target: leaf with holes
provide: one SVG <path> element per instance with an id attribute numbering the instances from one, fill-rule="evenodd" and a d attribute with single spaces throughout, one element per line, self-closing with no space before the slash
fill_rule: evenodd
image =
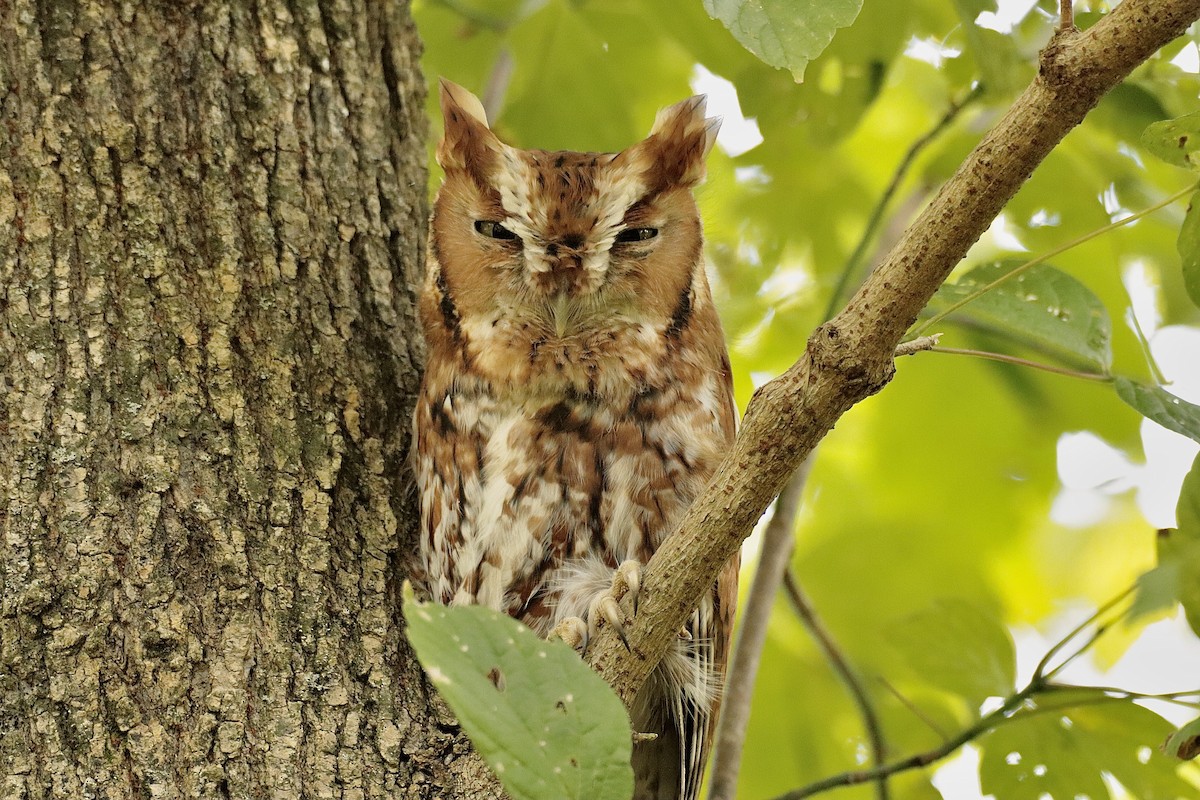
<path id="1" fill-rule="evenodd" d="M 1103 304 L 1087 287 L 1071 276 L 1049 265 L 1041 264 L 1008 279 L 955 311 L 951 318 L 965 325 L 997 334 L 1074 367 L 1090 368 L 1107 374 L 1111 364 L 1111 323 Z M 1024 262 L 1005 260 L 977 266 L 953 283 L 941 287 L 922 314 L 928 317 L 966 298 L 1011 272 Z"/>
<path id="2" fill-rule="evenodd" d="M 1185 116 L 1153 123 L 1146 128 L 1141 137 L 1142 145 L 1154 155 L 1170 164 L 1200 171 L 1200 111 Z"/>
<path id="3" fill-rule="evenodd" d="M 744 47 L 768 65 L 789 70 L 797 82 L 802 81 L 806 66 L 826 48 L 839 28 L 847 27 L 856 19 L 863 0 L 704 0 L 704 7 L 710 16 L 720 21 Z"/>
<path id="4" fill-rule="evenodd" d="M 1119 398 L 1147 418 L 1170 430 L 1200 442 L 1200 407 L 1178 398 L 1160 387 L 1144 384 L 1120 376 L 1113 381 Z"/>
<path id="5" fill-rule="evenodd" d="M 427 675 L 454 712 L 466 733 L 513 800 L 545 800 L 554 799 L 627 800 L 633 792 L 630 722 L 621 701 L 565 642 L 542 640 L 527 627 L 505 615 L 478 606 L 450 607 L 415 602 L 409 594 L 404 605 L 410 640 Z"/>
<path id="6" fill-rule="evenodd" d="M 1008 722 L 981 739 L 980 777 L 983 792 L 1008 800 L 1039 800 L 1044 797 L 1063 798 L 1089 797 L 1095 800 L 1117 795 L 1106 789 L 1104 777 L 1106 773 L 1122 784 L 1129 794 L 1142 800 L 1172 800 L 1193 795 L 1194 789 L 1176 773 L 1176 763 L 1157 751 L 1155 745 L 1163 741 L 1171 727 L 1164 719 L 1130 701 L 1103 700 L 1100 692 L 1062 690 L 1038 699 L 1038 713 Z"/>

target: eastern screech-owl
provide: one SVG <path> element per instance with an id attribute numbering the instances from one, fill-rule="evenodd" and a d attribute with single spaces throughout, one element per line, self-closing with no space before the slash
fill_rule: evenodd
<path id="1" fill-rule="evenodd" d="M 719 120 L 705 118 L 703 96 L 661 110 L 648 138 L 617 154 L 521 150 L 506 145 L 489 129 L 481 103 L 465 89 L 443 80 L 440 91 L 446 131 L 436 154 L 446 174 L 430 221 L 428 271 L 419 305 L 429 359 L 415 415 L 415 465 L 421 504 L 421 547 L 415 580 L 435 602 L 481 605 L 505 611 L 545 636 L 557 631 L 582 648 L 601 615 L 621 631 L 623 611 L 611 600 L 615 579 L 637 592 L 640 570 L 704 485 L 734 436 L 735 418 L 729 360 L 703 265 L 701 224 L 691 190 L 702 179 Z M 657 740 L 636 744 L 633 760 L 639 800 L 692 800 L 697 794 L 709 746 L 729 644 L 736 594 L 737 562 L 731 560 L 635 703 L 633 729 L 657 735 Z"/>

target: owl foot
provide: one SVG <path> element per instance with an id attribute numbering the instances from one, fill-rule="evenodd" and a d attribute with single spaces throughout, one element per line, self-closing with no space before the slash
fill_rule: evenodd
<path id="1" fill-rule="evenodd" d="M 610 586 L 596 595 L 588 605 L 586 620 L 576 616 L 565 617 L 552 629 L 551 636 L 563 639 L 581 654 L 585 653 L 589 642 L 599 633 L 599 624 L 602 617 L 612 627 L 626 648 L 631 650 L 625 627 L 625 616 L 619 605 L 619 600 L 628 594 L 631 598 L 633 613 L 637 613 L 641 582 L 641 564 L 634 560 L 626 560 L 614 572 Z"/>

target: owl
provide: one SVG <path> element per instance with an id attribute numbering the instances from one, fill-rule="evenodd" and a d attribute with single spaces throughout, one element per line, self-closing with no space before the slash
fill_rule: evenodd
<path id="1" fill-rule="evenodd" d="M 551 152 L 510 147 L 493 134 L 479 100 L 460 86 L 441 81 L 444 133 L 436 157 L 446 173 L 430 219 L 427 274 L 420 297 L 421 322 L 428 349 L 427 367 L 414 416 L 414 466 L 420 497 L 421 539 L 414 581 L 429 598 L 445 604 L 480 604 L 508 613 L 544 636 L 559 634 L 583 650 L 602 618 L 621 632 L 629 622 L 613 594 L 639 591 L 641 568 L 670 533 L 731 444 L 736 422 L 728 354 L 704 269 L 701 223 L 692 190 L 702 180 L 720 120 L 706 118 L 702 96 L 660 110 L 648 138 L 618 153 Z M 735 608 L 737 560 L 725 568 L 637 699 L 631 712 L 634 731 L 657 735 L 634 745 L 636 800 L 690 800 L 697 796 L 715 721 Z"/>

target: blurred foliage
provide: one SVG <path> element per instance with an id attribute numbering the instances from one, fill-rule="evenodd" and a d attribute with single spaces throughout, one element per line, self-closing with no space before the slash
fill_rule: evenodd
<path id="1" fill-rule="evenodd" d="M 428 77 L 445 76 L 479 93 L 500 136 L 518 146 L 613 151 L 644 137 L 657 109 L 692 93 L 701 68 L 733 83 L 744 115 L 756 121 L 764 141 L 735 157 L 716 147 L 700 195 L 714 283 L 733 357 L 738 399 L 743 408 L 755 386 L 796 360 L 810 331 L 837 307 L 1036 72 L 1036 58 L 1058 19 L 1055 4 L 1040 0 L 1008 30 L 998 31 L 995 0 L 865 0 L 857 19 L 806 67 L 804 83 L 754 58 L 697 0 L 415 0 Z M 980 718 L 983 699 L 1014 691 L 1013 628 L 1061 633 L 1064 613 L 1109 599 L 1156 565 L 1156 535 L 1127 492 L 1094 486 L 1103 516 L 1057 523 L 1050 512 L 1062 490 L 1056 446 L 1068 432 L 1091 431 L 1135 464 L 1143 462 L 1140 415 L 1107 384 L 959 355 L 921 354 L 901 360 L 894 383 L 847 414 L 820 447 L 797 528 L 796 574 L 876 702 L 892 757 L 926 750 Z M 1009 296 L 998 296 L 939 322 L 944 346 L 988 351 L 1125 377 L 1125 395 L 1161 401 L 1145 338 L 1168 326 L 1200 326 L 1200 313 L 1186 292 L 1196 289 L 1196 218 L 1180 238 L 1187 204 L 1180 202 L 1053 256 L 1053 268 L 1026 277 L 1096 323 L 1055 348 L 1045 318 L 1014 318 Z M 964 283 L 945 292 L 954 301 L 986 273 L 1062 246 L 1187 187 L 1193 150 L 1168 164 L 1153 156 L 1165 146 L 1146 126 L 1195 112 L 1200 79 L 1172 60 L 1197 48 L 1194 38 L 1165 47 L 1108 96 L 1044 162 L 958 269 Z M 1004 798 L 1039 796 L 1034 784 L 1056 797 L 1106 797 L 1115 779 L 1137 797 L 1184 797 L 1198 775 L 1156 754 L 1171 726 L 1151 711 L 1113 700 L 1005 725 L 980 740 L 984 788 Z M 857 711 L 802 625 L 781 601 L 772 623 L 747 740 L 739 797 L 765 798 L 865 763 L 865 737 Z M 940 797 L 927 769 L 892 780 L 894 800 Z M 1112 662 L 1157 612 L 1128 622 L 1106 638 L 1105 661 Z M 1078 27 L 1093 25 L 1107 5 L 1077 1 Z M 838 798 L 873 798 L 871 786 L 839 790 Z M 873 214 L 893 182 L 878 225 L 863 239 Z M 1147 297 L 1133 325 L 1130 288 Z M 428 108 L 436 129 L 436 96 Z"/>

